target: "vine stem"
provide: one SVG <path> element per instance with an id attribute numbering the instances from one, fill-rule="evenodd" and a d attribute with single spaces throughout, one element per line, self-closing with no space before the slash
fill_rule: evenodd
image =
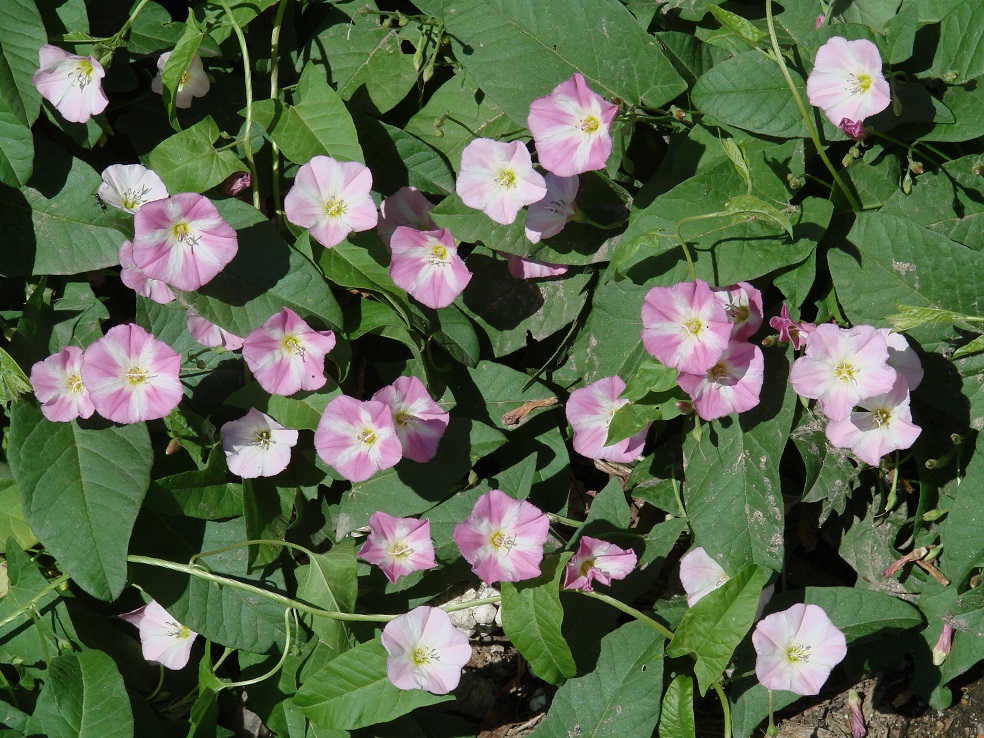
<path id="1" fill-rule="evenodd" d="M 251 177 L 253 207 L 260 210 L 260 201 L 259 186 L 256 168 L 253 158 L 251 141 L 253 112 L 252 77 L 252 71 L 250 58 L 244 34 L 240 25 L 229 7 L 227 0 L 219 0 L 237 37 L 243 58 L 244 66 L 246 110 L 245 134 L 243 142 L 245 156 Z"/>
<path id="2" fill-rule="evenodd" d="M 286 8 L 291 0 L 280 0 L 271 33 L 271 53 L 270 100 L 277 100 L 279 95 L 279 51 L 280 35 Z M 279 146 L 271 140 L 272 156 L 272 188 L 274 203 L 274 213 L 278 226 L 283 227 L 283 211 L 280 190 L 280 153 Z"/>
<path id="3" fill-rule="evenodd" d="M 730 709 L 730 705 L 719 680 L 712 683 L 713 688 L 717 694 L 722 708 L 724 719 L 724 725 L 723 734 L 724 738 L 731 738 L 732 734 Z"/>
<path id="4" fill-rule="evenodd" d="M 0 629 L 12 622 L 25 613 L 33 609 L 41 599 L 49 593 L 58 588 L 70 580 L 69 574 L 64 574 L 49 582 L 48 584 L 26 603 L 8 616 L 0 621 Z"/>
<path id="5" fill-rule="evenodd" d="M 580 521 L 565 517 L 560 516 L 552 513 L 547 513 L 548 518 L 553 522 L 575 528 L 580 528 L 584 521 Z"/>
<path id="6" fill-rule="evenodd" d="M 122 38 L 133 24 L 137 17 L 149 0 L 142 0 L 133 11 L 119 31 L 113 37 L 114 40 L 122 40 Z"/>
<path id="7" fill-rule="evenodd" d="M 273 545 L 280 546 L 300 551 L 312 559 L 314 555 L 309 549 L 294 543 L 272 539 L 251 539 L 242 542 L 238 542 L 221 548 L 204 552 L 194 554 L 189 560 L 188 564 L 193 566 L 197 559 L 213 556 L 232 550 L 245 547 L 252 545 Z"/>
<path id="8" fill-rule="evenodd" d="M 671 640 L 674 636 L 674 632 L 670 630 L 655 620 L 649 617 L 640 611 L 607 595 L 596 592 L 579 591 L 584 595 L 603 602 L 617 609 L 643 623 L 655 630 L 668 640 Z"/>

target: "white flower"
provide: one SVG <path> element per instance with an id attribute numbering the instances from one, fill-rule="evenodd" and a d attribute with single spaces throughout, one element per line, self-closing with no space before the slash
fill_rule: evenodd
<path id="1" fill-rule="evenodd" d="M 168 669 L 177 670 L 187 665 L 193 643 L 198 634 L 178 622 L 161 606 L 154 600 L 146 605 L 131 612 L 118 616 L 139 628 L 143 656 L 147 661 L 160 664 Z"/>
<path id="2" fill-rule="evenodd" d="M 196 53 L 186 70 L 182 73 L 176 93 L 175 106 L 184 109 L 189 108 L 194 97 L 204 96 L 210 90 L 210 83 L 202 63 L 200 56 Z M 163 94 L 163 86 L 162 73 L 172 52 L 165 52 L 159 57 L 158 64 L 159 74 L 152 80 L 151 89 L 158 94 Z"/>
<path id="3" fill-rule="evenodd" d="M 106 203 L 130 213 L 137 213 L 143 204 L 152 201 L 167 198 L 169 194 L 163 182 L 155 172 L 139 164 L 124 165 L 114 164 L 106 168 L 102 173 L 102 182 L 98 190 L 99 197 Z"/>
<path id="4" fill-rule="evenodd" d="M 814 67 L 809 75 L 806 88 L 810 103 L 821 108 L 833 125 L 840 126 L 845 122 L 857 123 L 887 108 L 891 100 L 889 86 L 882 73 L 882 61 L 876 45 L 865 39 L 849 41 L 842 37 L 833 36 L 818 50 Z"/>
<path id="5" fill-rule="evenodd" d="M 252 478 L 273 476 L 283 471 L 290 463 L 291 449 L 298 441 L 298 431 L 286 428 L 264 413 L 252 408 L 244 417 L 224 424 L 221 429 L 222 444 L 230 471 L 244 478 Z"/>

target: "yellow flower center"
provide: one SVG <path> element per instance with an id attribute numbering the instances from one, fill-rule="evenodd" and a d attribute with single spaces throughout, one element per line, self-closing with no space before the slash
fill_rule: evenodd
<path id="1" fill-rule="evenodd" d="M 789 662 L 793 664 L 807 663 L 810 659 L 811 647 L 797 644 L 792 644 L 786 650 L 786 657 Z"/>
<path id="2" fill-rule="evenodd" d="M 371 446 L 376 443 L 379 437 L 375 430 L 371 428 L 364 428 L 358 435 L 357 437 L 360 442 L 367 446 Z"/>
<path id="3" fill-rule="evenodd" d="M 125 374 L 126 377 L 131 385 L 137 385 L 145 383 L 149 377 L 149 373 L 145 370 L 137 367 L 131 367 Z"/>
<path id="4" fill-rule="evenodd" d="M 708 377 L 713 381 L 720 381 L 727 377 L 728 374 L 726 366 L 722 363 L 718 363 L 708 371 Z"/>
<path id="5" fill-rule="evenodd" d="M 128 188 L 121 193 L 122 204 L 125 209 L 132 210 L 137 210 L 146 200 L 146 198 L 150 191 L 149 187 L 143 186 L 138 189 L 134 188 Z M 184 226 L 182 233 L 187 235 L 188 229 L 187 224 L 178 224 Z M 175 229 L 175 234 L 181 241 L 182 239 Z"/>
<path id="6" fill-rule="evenodd" d="M 449 260 L 449 251 L 443 244 L 435 243 L 431 247 L 431 252 L 426 261 L 428 264 L 437 265 L 441 265 L 447 263 Z"/>
<path id="7" fill-rule="evenodd" d="M 683 324 L 685 331 L 692 335 L 697 336 L 702 331 L 703 327 L 702 321 L 698 317 L 694 317 Z"/>
<path id="8" fill-rule="evenodd" d="M 880 427 L 887 425 L 891 419 L 891 411 L 885 408 L 879 408 L 872 413 L 872 417 L 875 423 Z"/>
<path id="9" fill-rule="evenodd" d="M 74 78 L 80 89 L 83 90 L 91 81 L 92 76 L 94 72 L 94 65 L 87 59 L 82 59 L 77 61 L 76 73 L 70 75 L 70 79 Z"/>
<path id="10" fill-rule="evenodd" d="M 192 228 L 188 222 L 181 221 L 172 225 L 171 230 L 173 237 L 180 243 L 185 243 L 192 247 L 199 246 L 199 239 L 195 236 Z"/>
<path id="11" fill-rule="evenodd" d="M 392 544 L 389 550 L 389 554 L 392 558 L 401 560 L 407 558 L 414 553 L 414 549 L 408 545 L 407 545 L 405 541 L 397 541 Z"/>
<path id="12" fill-rule="evenodd" d="M 846 382 L 856 382 L 857 369 L 852 364 L 847 361 L 842 361 L 837 364 L 834 370 L 835 377 L 840 380 Z"/>
<path id="13" fill-rule="evenodd" d="M 404 426 L 409 425 L 412 421 L 411 417 L 406 411 L 402 410 L 394 414 L 394 422 L 398 425 Z"/>
<path id="14" fill-rule="evenodd" d="M 286 353 L 292 356 L 304 356 L 305 352 L 305 348 L 301 341 L 294 335 L 285 335 L 281 340 L 281 345 Z"/>
<path id="15" fill-rule="evenodd" d="M 517 186 L 517 177 L 514 171 L 508 170 L 500 170 L 494 180 L 495 184 L 506 189 L 511 189 Z"/>
<path id="16" fill-rule="evenodd" d="M 595 560 L 592 558 L 588 558 L 581 564 L 580 571 L 581 575 L 587 577 L 591 569 L 595 567 Z"/>
<path id="17" fill-rule="evenodd" d="M 578 129 L 585 133 L 591 134 L 597 132 L 601 125 L 601 124 L 597 117 L 592 115 L 588 115 L 577 124 Z"/>
<path id="18" fill-rule="evenodd" d="M 270 429 L 265 429 L 260 431 L 255 432 L 255 438 L 254 445 L 262 446 L 264 449 L 268 449 L 272 442 L 272 437 Z"/>
<path id="19" fill-rule="evenodd" d="M 346 212 L 347 206 L 344 200 L 332 197 L 324 204 L 324 210 L 327 216 L 332 219 L 336 219 L 342 217 Z"/>
<path id="20" fill-rule="evenodd" d="M 66 388 L 70 394 L 80 394 L 84 391 L 84 386 L 80 375 L 76 374 L 68 376 L 65 381 Z"/>
<path id="21" fill-rule="evenodd" d="M 489 539 L 491 544 L 498 555 L 507 555 L 511 549 L 516 545 L 516 541 L 515 536 L 511 536 L 501 530 L 493 533 Z"/>
<path id="22" fill-rule="evenodd" d="M 863 74 L 853 74 L 849 76 L 848 91 L 852 94 L 862 94 L 867 93 L 873 84 L 873 80 L 870 75 L 862 73 Z"/>
<path id="23" fill-rule="evenodd" d="M 436 661 L 440 660 L 439 655 L 435 649 L 424 646 L 418 646 L 411 651 L 411 659 L 416 667 L 423 666 Z"/>
<path id="24" fill-rule="evenodd" d="M 179 82 L 179 89 L 184 86 L 184 84 L 188 82 L 190 78 L 190 74 L 186 71 L 182 73 Z"/>

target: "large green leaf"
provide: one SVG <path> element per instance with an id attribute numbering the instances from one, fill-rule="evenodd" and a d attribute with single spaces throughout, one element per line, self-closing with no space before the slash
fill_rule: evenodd
<path id="1" fill-rule="evenodd" d="M 696 729 L 694 715 L 693 679 L 683 673 L 674 678 L 663 697 L 662 708 L 659 725 L 659 738 L 696 738 Z"/>
<path id="2" fill-rule="evenodd" d="M 219 151 L 212 146 L 219 137 L 219 128 L 211 116 L 206 116 L 202 121 L 162 141 L 148 155 L 147 166 L 157 172 L 171 194 L 186 192 L 203 192 L 220 183 L 233 173 L 245 170 L 245 165 L 229 150 Z"/>
<path id="3" fill-rule="evenodd" d="M 979 42 L 984 35 L 984 15 L 977 0 L 963 0 L 952 4 L 940 24 L 940 35 L 932 70 L 935 76 L 941 77 L 952 72 L 956 73 L 955 81 L 959 84 L 964 84 L 984 74 L 984 48 Z"/>
<path id="4" fill-rule="evenodd" d="M 38 541 L 25 520 L 18 489 L 7 464 L 0 464 L 0 552 L 4 549 L 8 540 L 13 540 L 15 545 L 25 550 L 34 546 Z"/>
<path id="5" fill-rule="evenodd" d="M 984 563 L 984 537 L 981 533 L 984 522 L 984 449 L 984 442 L 979 440 L 977 450 L 967 467 L 965 477 L 960 481 L 959 491 L 947 517 L 941 525 L 941 537 L 944 548 L 942 562 L 944 572 L 958 587 L 971 570 Z"/>
<path id="6" fill-rule="evenodd" d="M 153 454 L 146 426 L 142 423 L 120 426 L 106 424 L 99 427 L 81 426 L 76 422 L 54 423 L 44 419 L 39 410 L 23 401 L 13 406 L 9 443 L 9 460 L 19 487 L 25 516 L 38 538 L 77 584 L 91 594 L 105 600 L 117 599 L 125 586 L 127 548 L 134 522 L 149 484 Z"/>
<path id="7" fill-rule="evenodd" d="M 40 14 L 33 0 L 11 0 L 3 5 L 4 21 L 0 33 L 0 182 L 15 187 L 26 183 L 33 169 L 34 147 L 30 127 L 39 116 L 41 97 L 33 82 L 33 75 L 39 65 L 38 49 L 48 40 Z"/>
<path id="8" fill-rule="evenodd" d="M 295 574 L 298 584 L 297 595 L 300 599 L 323 609 L 344 612 L 353 612 L 358 592 L 357 565 L 354 542 L 350 539 L 334 546 L 327 554 L 314 554 L 310 563 L 298 568 Z M 351 644 L 346 622 L 311 616 L 310 626 L 321 642 L 338 652 L 346 651 Z"/>

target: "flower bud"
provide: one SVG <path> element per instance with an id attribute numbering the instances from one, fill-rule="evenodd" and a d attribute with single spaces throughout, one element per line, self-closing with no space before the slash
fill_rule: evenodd
<path id="1" fill-rule="evenodd" d="M 980 162 L 976 162 L 971 168 L 971 173 L 975 176 L 981 176 L 984 172 L 984 163 Z"/>
<path id="2" fill-rule="evenodd" d="M 851 730 L 852 738 L 865 738 L 868 732 L 866 728 L 862 711 L 862 701 L 860 696 L 855 690 L 851 689 L 848 695 L 848 705 L 851 715 Z"/>
<path id="3" fill-rule="evenodd" d="M 815 23 L 815 30 L 819 30 L 824 24 L 826 19 L 824 14 L 822 13 L 817 16 Z"/>
<path id="4" fill-rule="evenodd" d="M 954 633 L 954 628 L 948 624 L 944 623 L 941 633 L 937 642 L 932 651 L 932 661 L 935 666 L 941 666 L 945 661 L 952 647 L 952 641 Z"/>
<path id="5" fill-rule="evenodd" d="M 959 72 L 955 70 L 948 70 L 943 76 L 943 81 L 949 84 L 955 82 L 959 76 Z"/>
<path id="6" fill-rule="evenodd" d="M 675 106 L 671 106 L 671 112 L 674 118 L 678 121 L 684 121 L 687 116 L 686 112 L 682 109 Z"/>
<path id="7" fill-rule="evenodd" d="M 924 167 L 922 163 L 914 160 L 909 162 L 909 169 L 911 173 L 915 175 L 919 175 L 924 173 Z"/>
<path id="8" fill-rule="evenodd" d="M 230 196 L 235 196 L 244 190 L 248 189 L 251 185 L 251 176 L 249 172 L 241 171 L 233 174 L 226 178 L 222 186 L 225 193 Z"/>

